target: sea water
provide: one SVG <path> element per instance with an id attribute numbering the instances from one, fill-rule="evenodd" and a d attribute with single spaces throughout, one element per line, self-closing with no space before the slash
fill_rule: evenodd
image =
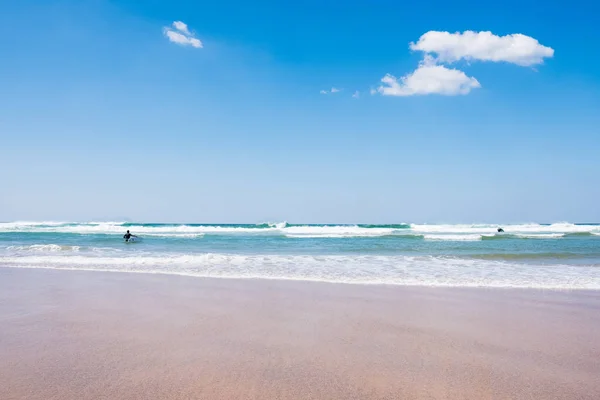
<path id="1" fill-rule="evenodd" d="M 428 224 L 364 225 L 300 225 L 284 223 L 246 224 L 170 224 L 103 222 L 72 223 L 64 222 L 0 222 L 0 267 L 37 268 L 171 274 L 201 277 L 302 280 L 344 283 L 434 286 L 540 288 L 555 289 L 600 289 L 600 225 L 567 223 L 504 225 L 442 225 Z M 126 243 L 122 237 L 127 230 L 141 238 L 137 243 Z M 502 226 L 504 233 L 496 232 Z"/>

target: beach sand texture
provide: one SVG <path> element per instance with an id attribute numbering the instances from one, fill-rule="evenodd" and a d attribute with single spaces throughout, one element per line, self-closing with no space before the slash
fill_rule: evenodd
<path id="1" fill-rule="evenodd" d="M 208 279 L 158 275 L 2 268 L 0 272 L 0 399 L 403 399 L 600 399 L 600 292 L 438 288 L 354 285 L 258 280 Z"/>

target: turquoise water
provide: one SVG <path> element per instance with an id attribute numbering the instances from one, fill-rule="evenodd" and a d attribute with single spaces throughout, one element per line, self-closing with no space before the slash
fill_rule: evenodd
<path id="1" fill-rule="evenodd" d="M 562 289 L 600 289 L 600 225 L 594 224 L 448 225 L 399 224 L 395 225 L 297 225 L 284 223 L 252 225 L 220 224 L 162 224 L 106 222 L 74 223 L 47 222 L 0 223 L 0 267 L 44 268 L 175 274 L 206 277 L 303 280 L 347 283 L 443 286 L 516 287 Z M 124 243 L 122 236 L 128 228 L 142 239 L 136 243 Z M 501 225 L 505 233 L 496 232 Z"/>

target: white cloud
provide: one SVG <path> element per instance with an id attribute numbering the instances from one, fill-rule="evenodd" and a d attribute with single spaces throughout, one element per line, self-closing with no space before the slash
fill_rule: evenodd
<path id="1" fill-rule="evenodd" d="M 186 35 L 190 36 L 192 35 L 188 29 L 188 25 L 181 21 L 176 21 L 172 23 L 173 27 Z"/>
<path id="2" fill-rule="evenodd" d="M 481 87 L 480 83 L 474 77 L 469 77 L 463 72 L 459 70 L 446 68 L 445 66 L 435 64 L 431 57 L 426 57 L 416 70 L 411 73 L 404 76 L 399 79 L 389 74 L 388 74 L 381 79 L 383 85 L 378 88 L 379 93 L 388 96 L 405 96 L 435 94 L 447 95 L 448 96 L 468 94 L 472 89 Z"/>
<path id="3" fill-rule="evenodd" d="M 521 34 L 514 34 L 503 36 L 497 36 L 488 31 L 477 32 L 469 31 L 453 33 L 438 31 L 429 31 L 421 36 L 417 43 L 410 43 L 411 50 L 437 55 L 437 61 L 451 63 L 462 59 L 498 62 L 508 62 L 523 66 L 529 66 L 543 63 L 544 58 L 551 58 L 554 54 L 554 49 L 542 45 L 534 38 Z"/>
<path id="4" fill-rule="evenodd" d="M 382 85 L 377 88 L 377 92 L 383 95 L 394 96 L 403 96 L 437 94 L 450 96 L 468 94 L 473 89 L 482 87 L 476 78 L 467 76 L 463 71 L 449 68 L 443 65 L 461 60 L 471 60 L 512 63 L 522 66 L 531 66 L 543 63 L 545 58 L 552 58 L 555 51 L 549 47 L 541 45 L 536 39 L 522 34 L 514 34 L 503 36 L 497 36 L 488 31 L 477 32 L 469 31 L 453 33 L 437 31 L 429 31 L 421 36 L 417 43 L 410 43 L 410 50 L 425 52 L 424 58 L 416 70 L 404 76 L 399 79 L 389 74 L 381 79 Z M 375 94 L 373 88 L 370 94 Z"/>
<path id="5" fill-rule="evenodd" d="M 352 96 L 352 98 L 358 99 L 360 96 L 360 95 L 359 91 L 355 91 L 355 92 Z"/>
<path id="6" fill-rule="evenodd" d="M 336 93 L 341 91 L 342 90 L 334 87 L 332 87 L 331 90 L 322 90 L 321 89 L 320 94 L 331 94 Z"/>
<path id="7" fill-rule="evenodd" d="M 191 46 L 195 48 L 202 48 L 203 46 L 202 42 L 198 39 L 188 30 L 188 26 L 184 23 L 180 21 L 175 21 L 172 25 L 175 29 L 175 30 L 170 27 L 165 27 L 163 30 L 164 35 L 172 42 L 184 46 Z"/>

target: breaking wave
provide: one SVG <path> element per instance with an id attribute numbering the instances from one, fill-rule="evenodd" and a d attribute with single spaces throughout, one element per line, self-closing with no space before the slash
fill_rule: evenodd
<path id="1" fill-rule="evenodd" d="M 301 225 L 284 222 L 253 225 L 235 224 L 159 224 L 107 222 L 72 223 L 64 222 L 22 222 L 0 223 L 0 233 L 63 233 L 87 235 L 94 234 L 114 235 L 121 234 L 128 229 L 139 235 L 190 238 L 197 238 L 206 235 L 270 235 L 294 238 L 334 238 L 375 237 L 422 238 L 426 240 L 467 241 L 499 239 L 553 239 L 573 237 L 600 236 L 600 226 L 591 224 L 558 223 L 546 225 L 538 224 L 505 225 L 477 224 L 468 225 L 462 224 L 454 225 L 402 224 L 380 225 Z M 505 232 L 498 234 L 497 230 L 501 226 Z"/>
<path id="2" fill-rule="evenodd" d="M 26 245 L 18 246 L 10 246 L 6 247 L 7 250 L 15 252 L 65 252 L 79 252 L 81 247 L 81 246 L 60 245 L 54 244 L 35 244 L 27 246 Z"/>
<path id="3" fill-rule="evenodd" d="M 79 255 L 37 255 L 0 257 L 0 267 L 39 268 L 165 274 L 218 278 L 294 280 L 359 284 L 380 284 L 418 286 L 485 287 L 565 289 L 600 289 L 600 265 L 543 265 L 522 264 L 503 260 L 487 260 L 472 258 L 421 256 L 355 256 L 333 255 L 325 256 L 303 255 L 247 255 L 209 253 L 192 255 L 164 255 L 106 256 L 90 257 Z"/>

